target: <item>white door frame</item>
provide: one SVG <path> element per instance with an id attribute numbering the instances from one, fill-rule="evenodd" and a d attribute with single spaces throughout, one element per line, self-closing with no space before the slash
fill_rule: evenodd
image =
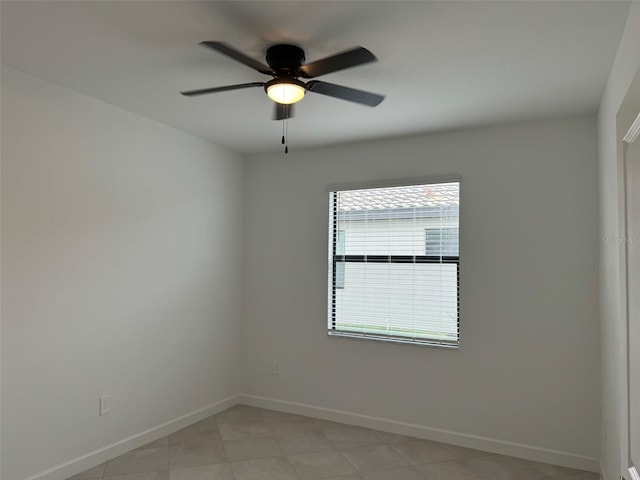
<path id="1" fill-rule="evenodd" d="M 631 364 L 630 360 L 631 356 L 631 337 L 630 333 L 631 325 L 631 310 L 629 304 L 629 300 L 631 296 L 630 287 L 630 282 L 629 249 L 632 241 L 636 240 L 631 238 L 628 220 L 632 214 L 640 215 L 640 212 L 632 212 L 631 208 L 628 201 L 628 189 L 630 180 L 628 174 L 628 167 L 631 160 L 628 155 L 629 147 L 634 144 L 637 147 L 640 142 L 640 106 L 638 106 L 638 113 L 633 122 L 622 139 L 623 167 L 624 202 L 623 206 L 624 214 L 624 221 L 623 225 L 624 233 L 624 252 L 622 253 L 624 265 L 624 301 L 627 339 L 626 346 L 627 391 L 625 396 L 627 401 L 626 410 L 628 427 L 630 426 L 631 418 Z M 631 456 L 631 428 L 627 428 L 627 447 L 623 453 L 627 457 L 624 461 L 629 473 L 631 480 L 640 480 L 640 473 L 637 469 L 640 465 L 634 465 Z M 638 161 L 638 158 L 632 161 Z"/>
<path id="2" fill-rule="evenodd" d="M 626 338 L 624 355 L 626 368 L 624 404 L 622 408 L 625 418 L 622 425 L 623 429 L 621 441 L 621 472 L 627 472 L 631 480 L 640 480 L 640 465 L 632 466 L 630 446 L 631 442 L 630 413 L 631 409 L 630 394 L 630 337 L 629 333 L 630 319 L 630 313 L 629 300 L 631 292 L 629 290 L 629 230 L 628 219 L 631 213 L 628 203 L 628 184 L 629 186 L 627 152 L 631 144 L 636 148 L 640 142 L 640 68 L 633 79 L 618 112 L 616 119 L 619 159 L 619 201 L 619 229 L 621 242 L 619 251 L 621 272 L 620 306 L 624 316 Z M 635 215 L 640 215 L 640 212 L 634 212 Z"/>

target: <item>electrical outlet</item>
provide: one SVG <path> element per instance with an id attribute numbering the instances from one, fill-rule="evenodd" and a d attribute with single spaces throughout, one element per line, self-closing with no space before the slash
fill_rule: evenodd
<path id="1" fill-rule="evenodd" d="M 273 363 L 272 374 L 275 375 L 280 375 L 280 363 L 278 360 L 274 360 Z"/>
<path id="2" fill-rule="evenodd" d="M 104 395 L 99 398 L 99 415 L 102 416 L 107 414 L 111 412 L 111 395 Z"/>

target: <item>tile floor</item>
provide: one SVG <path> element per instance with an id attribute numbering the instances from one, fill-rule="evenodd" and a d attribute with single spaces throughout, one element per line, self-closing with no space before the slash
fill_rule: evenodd
<path id="1" fill-rule="evenodd" d="M 146 445 L 73 477 L 72 480 L 309 480 L 319 479 L 413 480 L 598 480 L 597 474 L 529 461 L 327 421 L 240 405 L 229 409 L 159 440 Z"/>

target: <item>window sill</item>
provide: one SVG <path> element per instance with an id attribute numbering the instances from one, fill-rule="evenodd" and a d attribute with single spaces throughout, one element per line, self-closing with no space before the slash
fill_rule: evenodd
<path id="1" fill-rule="evenodd" d="M 377 335 L 352 332 L 347 332 L 331 330 L 327 331 L 328 336 L 360 339 L 378 341 L 390 343 L 405 344 L 423 346 L 442 348 L 452 350 L 459 350 L 459 343 L 448 343 L 436 340 L 420 339 L 415 339 Z"/>

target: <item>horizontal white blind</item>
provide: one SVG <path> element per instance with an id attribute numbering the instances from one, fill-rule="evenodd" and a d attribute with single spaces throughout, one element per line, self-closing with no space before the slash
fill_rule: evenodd
<path id="1" fill-rule="evenodd" d="M 454 346 L 458 344 L 459 264 L 459 182 L 442 183 L 331 192 L 329 240 L 329 304 L 328 327 L 330 334 L 358 336 L 407 342 Z"/>

